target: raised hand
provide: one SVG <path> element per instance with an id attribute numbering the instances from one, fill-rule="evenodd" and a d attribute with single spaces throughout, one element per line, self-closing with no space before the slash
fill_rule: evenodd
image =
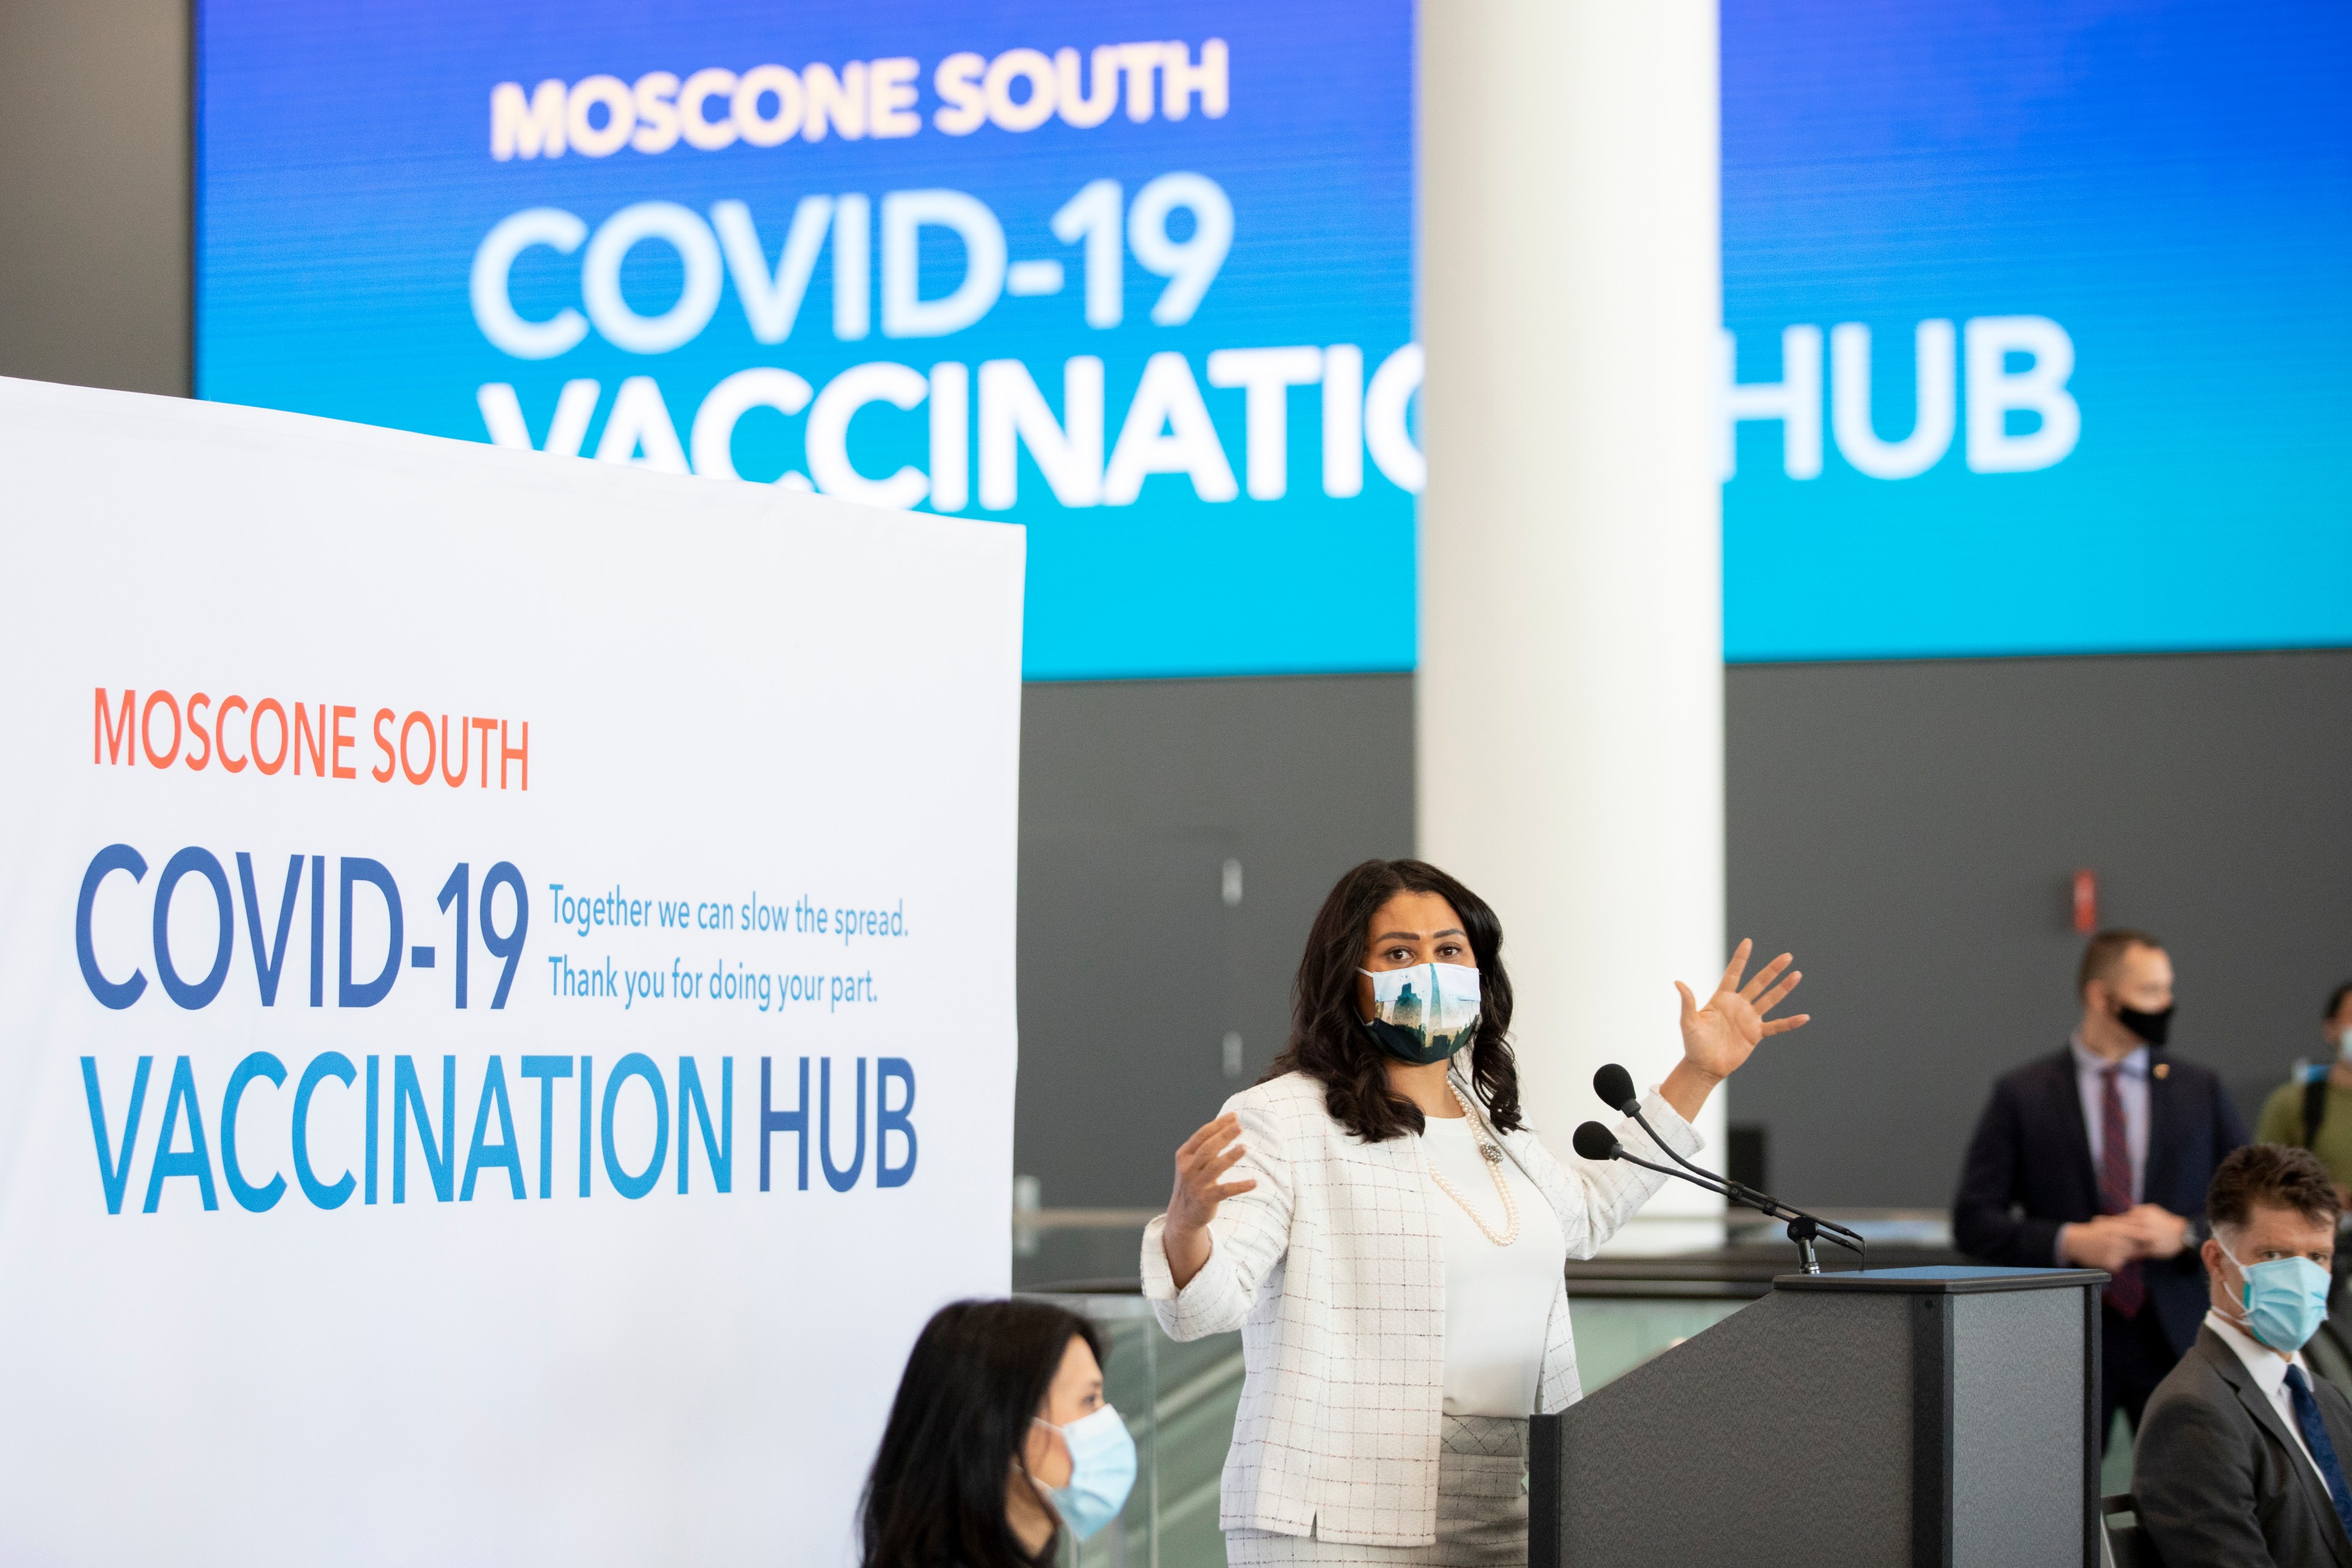
<path id="1" fill-rule="evenodd" d="M 1206 1226 L 1224 1199 L 1255 1189 L 1255 1179 L 1226 1183 L 1220 1179 L 1247 1151 L 1235 1141 L 1241 1131 L 1238 1115 L 1228 1112 L 1199 1130 L 1178 1149 L 1175 1158 L 1175 1182 L 1168 1211 L 1168 1228 L 1193 1229 Z"/>
<path id="2" fill-rule="evenodd" d="M 1241 1130 L 1238 1115 L 1230 1111 L 1197 1131 L 1176 1151 L 1175 1180 L 1163 1229 L 1162 1245 L 1179 1289 L 1188 1284 L 1208 1259 L 1213 1248 L 1207 1227 L 1223 1200 L 1255 1189 L 1255 1178 L 1226 1183 L 1222 1178 L 1247 1151 L 1235 1141 Z"/>
<path id="3" fill-rule="evenodd" d="M 1742 976 L 1752 952 L 1752 942 L 1744 939 L 1735 951 L 1715 993 L 1702 1008 L 1688 987 L 1676 981 L 1681 1001 L 1680 1025 L 1685 1047 L 1685 1063 L 1706 1078 L 1718 1081 L 1741 1067 L 1762 1038 L 1802 1026 L 1811 1017 L 1802 1014 L 1769 1021 L 1765 1016 L 1800 984 L 1801 973 L 1789 969 L 1792 956 L 1783 952 L 1742 984 Z"/>

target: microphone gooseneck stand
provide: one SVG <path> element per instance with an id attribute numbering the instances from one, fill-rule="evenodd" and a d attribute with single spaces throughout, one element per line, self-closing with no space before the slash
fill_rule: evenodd
<path id="1" fill-rule="evenodd" d="M 1633 1090 L 1631 1076 L 1622 1067 L 1611 1063 L 1596 1072 L 1593 1088 L 1601 1100 L 1634 1121 L 1666 1155 L 1683 1169 L 1654 1163 L 1633 1154 L 1600 1122 L 1588 1122 L 1579 1127 L 1573 1142 L 1578 1154 L 1593 1159 L 1620 1159 L 1662 1174 L 1677 1177 L 1726 1198 L 1730 1203 L 1786 1222 L 1788 1238 L 1797 1247 L 1801 1272 L 1821 1274 L 1816 1243 L 1824 1240 L 1859 1255 L 1866 1270 L 1866 1241 L 1857 1232 L 1787 1205 L 1774 1197 L 1700 1167 L 1680 1155 L 1648 1122 Z"/>

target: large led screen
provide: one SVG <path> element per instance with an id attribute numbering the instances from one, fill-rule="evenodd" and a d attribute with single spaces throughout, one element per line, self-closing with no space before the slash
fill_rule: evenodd
<path id="1" fill-rule="evenodd" d="M 2279 647 L 2352 643 L 2352 492 L 2342 457 L 2352 416 L 2352 10 L 2336 0 L 2063 0 L 1955 5 L 1941 0 L 1725 0 L 1722 12 L 1724 293 L 1738 380 L 1726 389 L 1726 643 L 1729 658 L 1751 660 Z"/>
<path id="2" fill-rule="evenodd" d="M 203 0 L 198 17 L 198 390 L 201 396 L 1026 524 L 1030 536 L 1025 672 L 1043 679 L 1411 668 L 1418 353 L 1412 342 L 1412 13 L 1411 4 L 932 3 L 480 4 L 478 0 Z M 828 584 L 776 583 L 778 618 Z"/>
<path id="3" fill-rule="evenodd" d="M 1026 670 L 1039 679 L 1410 669 L 1420 355 L 1412 342 L 1412 23 L 1410 4 L 801 5 L 476 5 L 203 0 L 199 12 L 198 385 L 202 395 L 1025 523 L 1031 534 Z M 1725 656 L 1742 662 L 2352 645 L 2352 500 L 2334 456 L 2350 417 L 2352 232 L 2352 12 L 2336 4 L 2086 0 L 1955 7 L 1922 0 L 1725 0 L 1722 9 Z"/>

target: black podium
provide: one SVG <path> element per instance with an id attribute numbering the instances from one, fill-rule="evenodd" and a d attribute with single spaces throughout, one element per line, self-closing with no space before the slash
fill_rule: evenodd
<path id="1" fill-rule="evenodd" d="M 1769 1296 L 1616 1380 L 1563 1413 L 1533 1418 L 1530 1455 L 1530 1568 L 1621 1568 L 1624 1565 L 1983 1568 L 2098 1563 L 2099 1293 L 2108 1276 L 2097 1270 L 1924 1268 L 1778 1277 Z"/>

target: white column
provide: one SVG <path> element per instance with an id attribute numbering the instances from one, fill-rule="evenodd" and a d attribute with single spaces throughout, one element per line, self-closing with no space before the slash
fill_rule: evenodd
<path id="1" fill-rule="evenodd" d="M 1578 1122 L 1608 1116 L 1590 1090 L 1595 1067 L 1622 1061 L 1645 1092 L 1679 1057 L 1675 978 L 1705 995 L 1724 961 L 1720 492 L 1712 453 L 1716 342 L 1720 325 L 1717 8 L 1712 0 L 1444 0 L 1421 8 L 1422 325 L 1428 481 L 1422 501 L 1417 752 L 1420 852 L 1478 889 L 1500 913 L 1517 998 L 1515 1030 L 1529 1121 L 1563 1156 Z M 1637 1226 L 1629 1247 L 1719 1240 L 1720 1201 L 1673 1183 L 1644 1213 L 1687 1222 Z M 1717 1090 L 1700 1126 L 1719 1160 L 1725 1090 Z"/>

